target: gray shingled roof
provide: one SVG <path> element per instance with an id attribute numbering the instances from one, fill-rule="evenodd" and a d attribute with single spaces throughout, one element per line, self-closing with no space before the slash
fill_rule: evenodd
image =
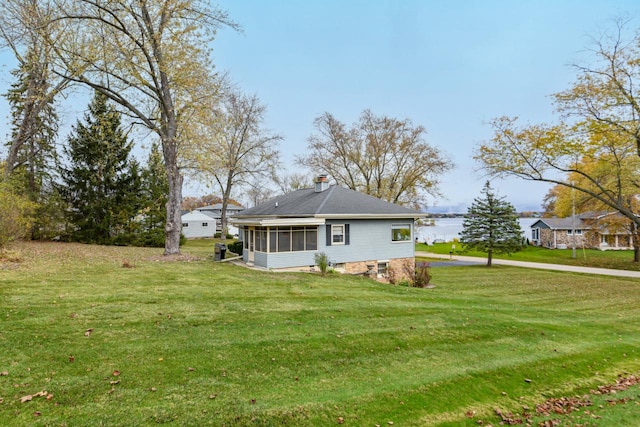
<path id="1" fill-rule="evenodd" d="M 409 217 L 424 216 L 421 212 L 383 201 L 377 198 L 336 185 L 332 185 L 323 192 L 316 192 L 314 188 L 304 189 L 296 191 L 276 197 L 262 204 L 252 208 L 246 209 L 233 217 L 237 218 L 256 217 L 317 217 L 342 215 L 346 216 L 363 215 L 361 216 L 396 217 L 402 216 Z"/>
<path id="2" fill-rule="evenodd" d="M 558 218 L 555 217 L 551 218 L 542 218 L 535 222 L 531 225 L 532 229 L 539 222 L 545 223 L 550 229 L 565 230 L 569 230 L 573 228 L 584 229 L 588 229 L 592 228 L 592 224 L 584 221 L 585 220 L 596 220 L 609 215 L 613 213 L 610 212 L 602 211 L 591 211 L 587 212 L 581 213 L 575 215 L 575 223 L 573 222 L 572 217 Z"/>

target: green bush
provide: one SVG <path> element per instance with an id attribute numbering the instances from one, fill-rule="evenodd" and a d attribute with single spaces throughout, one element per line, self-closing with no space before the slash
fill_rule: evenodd
<path id="1" fill-rule="evenodd" d="M 314 259 L 315 259 L 315 263 L 319 268 L 322 276 L 326 276 L 327 270 L 329 263 L 329 259 L 326 253 L 322 252 L 318 252 L 320 253 L 316 253 Z"/>
<path id="2" fill-rule="evenodd" d="M 231 240 L 234 239 L 235 236 L 231 234 L 226 234 L 226 238 L 227 240 Z M 222 233 L 218 232 L 214 234 L 214 238 L 220 238 L 222 237 Z"/>
<path id="3" fill-rule="evenodd" d="M 19 240 L 25 237 L 30 233 L 32 224 L 34 223 L 33 213 L 37 206 L 26 197 L 14 192 L 7 183 L 0 183 L 0 249 L 15 240 Z"/>
<path id="4" fill-rule="evenodd" d="M 430 266 L 428 262 L 419 262 L 415 263 L 408 261 L 403 264 L 403 268 L 405 276 L 408 281 L 408 285 L 412 287 L 422 288 L 426 288 L 430 285 L 431 275 L 429 270 Z"/>
<path id="5" fill-rule="evenodd" d="M 231 252 L 240 255 L 242 255 L 243 251 L 243 242 L 241 241 L 235 241 L 227 245 L 227 249 Z"/>

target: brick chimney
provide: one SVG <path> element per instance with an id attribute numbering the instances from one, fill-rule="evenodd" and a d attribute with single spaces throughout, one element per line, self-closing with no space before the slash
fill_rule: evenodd
<path id="1" fill-rule="evenodd" d="M 315 185 L 315 192 L 319 193 L 324 191 L 328 189 L 329 188 L 329 184 L 327 180 L 327 175 L 319 175 L 316 180 Z"/>

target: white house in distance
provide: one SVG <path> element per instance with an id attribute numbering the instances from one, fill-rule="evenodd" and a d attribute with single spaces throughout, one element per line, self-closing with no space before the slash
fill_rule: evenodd
<path id="1" fill-rule="evenodd" d="M 195 210 L 190 212 L 189 212 L 182 215 L 182 234 L 187 238 L 213 238 L 216 232 L 217 226 L 217 220 L 209 215 L 199 211 Z"/>
<path id="2" fill-rule="evenodd" d="M 213 205 L 205 206 L 182 214 L 182 234 L 187 238 L 213 238 L 217 232 L 221 232 L 221 222 L 222 204 L 218 203 Z M 230 218 L 245 209 L 241 206 L 229 204 L 227 208 L 227 216 Z M 229 234 L 238 235 L 238 228 L 230 225 L 229 224 L 228 229 Z"/>

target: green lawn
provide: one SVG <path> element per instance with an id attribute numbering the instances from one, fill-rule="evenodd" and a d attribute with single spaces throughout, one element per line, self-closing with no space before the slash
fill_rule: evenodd
<path id="1" fill-rule="evenodd" d="M 548 249 L 536 246 L 526 246 L 522 251 L 511 254 L 504 254 L 498 255 L 494 254 L 494 258 L 510 259 L 522 261 L 596 267 L 640 271 L 640 263 L 633 263 L 633 251 L 628 250 L 616 251 L 603 251 L 592 249 L 576 249 L 576 258 L 573 258 L 573 253 L 572 249 Z M 448 258 L 452 248 L 452 244 L 455 245 L 454 254 L 486 258 L 488 254 L 476 251 L 464 252 L 462 246 L 459 242 L 453 243 L 449 242 L 447 243 L 438 243 L 431 245 L 427 245 L 423 243 L 416 244 L 416 250 L 434 253 L 443 255 Z"/>
<path id="2" fill-rule="evenodd" d="M 161 250 L 31 242 L 20 246 L 20 263 L 0 261 L 0 426 L 134 426 L 170 423 L 174 425 L 252 426 L 343 425 L 360 426 L 475 426 L 501 423 L 494 410 L 521 416 L 524 404 L 532 410 L 550 397 L 588 396 L 593 405 L 571 414 L 554 416 L 569 425 L 609 426 L 640 425 L 640 390 L 637 385 L 614 396 L 589 394 L 596 386 L 614 383 L 619 375 L 640 374 L 640 284 L 637 280 L 529 270 L 499 266 L 489 269 L 480 266 L 432 268 L 434 289 L 418 289 L 382 284 L 358 277 L 262 272 L 208 260 L 214 243 L 190 242 L 182 252 L 198 254 L 203 259 L 162 260 Z"/>

